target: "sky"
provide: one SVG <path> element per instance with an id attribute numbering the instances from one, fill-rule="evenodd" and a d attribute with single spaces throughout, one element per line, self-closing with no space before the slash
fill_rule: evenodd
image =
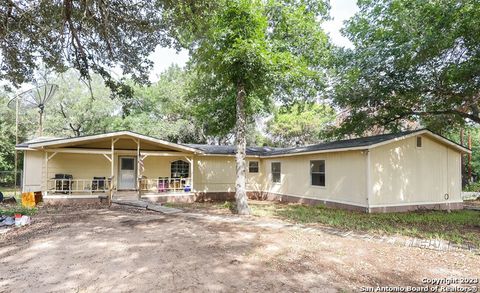
<path id="1" fill-rule="evenodd" d="M 332 19 L 326 22 L 322 26 L 323 28 L 328 34 L 335 45 L 347 47 L 351 47 L 352 45 L 349 40 L 341 35 L 340 30 L 343 26 L 343 22 L 355 14 L 359 10 L 356 4 L 356 0 L 330 0 L 331 9 L 330 11 L 330 15 Z M 153 69 L 150 75 L 150 80 L 153 82 L 158 80 L 158 75 L 172 64 L 176 64 L 180 66 L 184 66 L 188 60 L 189 56 L 187 51 L 182 51 L 178 53 L 173 49 L 158 47 L 150 57 L 150 59 L 155 63 Z"/>

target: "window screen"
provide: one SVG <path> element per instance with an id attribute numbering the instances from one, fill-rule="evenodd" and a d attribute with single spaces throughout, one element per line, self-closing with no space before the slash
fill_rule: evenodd
<path id="1" fill-rule="evenodd" d="M 171 178 L 189 178 L 189 163 L 181 160 L 178 160 L 171 163 Z"/>
<path id="2" fill-rule="evenodd" d="M 135 159 L 131 158 L 121 158 L 121 170 L 135 170 Z"/>
<path id="3" fill-rule="evenodd" d="M 257 161 L 249 161 L 249 173 L 258 173 L 259 171 L 259 162 Z"/>
<path id="4" fill-rule="evenodd" d="M 325 160 L 315 160 L 317 161 L 312 161 L 310 162 L 311 170 L 311 184 L 315 186 L 325 186 Z"/>
<path id="5" fill-rule="evenodd" d="M 279 162 L 272 162 L 271 164 L 272 182 L 276 183 L 280 183 L 281 181 L 281 163 Z"/>

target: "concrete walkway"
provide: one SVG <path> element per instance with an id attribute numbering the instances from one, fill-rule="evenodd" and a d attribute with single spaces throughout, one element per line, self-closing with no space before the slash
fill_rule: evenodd
<path id="1" fill-rule="evenodd" d="M 147 201 L 130 199 L 112 199 L 112 203 L 114 204 L 130 206 L 134 207 L 153 211 L 158 212 L 165 214 L 174 214 L 182 212 L 182 210 L 174 208 L 166 207 L 159 204 L 153 203 Z"/>

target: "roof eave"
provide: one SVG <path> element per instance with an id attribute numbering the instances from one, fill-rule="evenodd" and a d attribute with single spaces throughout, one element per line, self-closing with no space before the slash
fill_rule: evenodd
<path id="1" fill-rule="evenodd" d="M 415 131 L 411 133 L 388 140 L 368 146 L 368 150 L 374 148 L 394 142 L 406 139 L 412 137 L 417 136 L 422 134 L 426 134 L 431 136 L 439 140 L 447 145 L 452 148 L 464 153 L 470 154 L 473 152 L 472 151 L 445 138 L 427 129 L 420 129 L 422 130 Z"/>
<path id="2" fill-rule="evenodd" d="M 197 149 L 169 142 L 159 139 L 128 131 L 119 131 L 110 133 L 87 136 L 76 138 L 68 138 L 45 142 L 36 142 L 29 144 L 28 148 L 38 149 L 38 148 L 42 149 L 46 147 L 58 145 L 67 143 L 71 143 L 87 141 L 97 139 L 107 138 L 111 138 L 124 135 L 134 137 L 138 139 L 142 139 L 151 142 L 164 145 L 172 148 L 178 150 L 191 152 L 195 154 L 199 153 L 203 153 L 202 151 Z"/>

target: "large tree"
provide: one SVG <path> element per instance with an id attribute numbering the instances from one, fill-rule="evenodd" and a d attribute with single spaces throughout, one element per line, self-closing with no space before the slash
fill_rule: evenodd
<path id="1" fill-rule="evenodd" d="M 183 19 L 190 19 L 186 34 L 179 33 L 179 38 L 190 51 L 191 55 L 190 69 L 196 74 L 193 86 L 195 96 L 208 105 L 209 112 L 218 117 L 222 129 L 229 130 L 235 128 L 237 149 L 236 160 L 236 209 L 239 214 L 246 214 L 250 212 L 247 201 L 245 175 L 246 127 L 248 120 L 254 115 L 267 110 L 275 99 L 285 102 L 316 98 L 319 92 L 324 86 L 323 82 L 325 73 L 324 66 L 327 62 L 329 49 L 327 37 L 320 27 L 321 22 L 326 16 L 329 7 L 324 1 L 271 1 L 235 0 L 233 1 L 216 1 L 214 6 L 207 5 L 208 11 L 199 12 L 190 6 L 180 6 L 182 13 L 175 15 L 184 15 Z"/>
<path id="2" fill-rule="evenodd" d="M 2 0 L 0 6 L 0 80 L 7 80 L 16 86 L 33 80 L 34 74 L 40 63 L 61 73 L 71 67 L 77 69 L 83 78 L 88 81 L 91 71 L 100 74 L 112 91 L 112 94 L 127 97 L 132 95 L 132 91 L 124 82 L 114 79 L 110 72 L 113 67 L 118 66 L 124 75 L 128 75 L 136 82 L 144 83 L 148 81 L 148 72 L 153 63 L 148 58 L 158 44 L 168 45 L 169 41 L 161 22 L 161 15 L 158 2 L 146 0 L 134 1 L 117 0 L 113 1 L 95 0 L 54 0 L 50 1 L 34 0 Z"/>
<path id="3" fill-rule="evenodd" d="M 71 70 L 61 74 L 50 74 L 47 80 L 60 86 L 54 97 L 46 107 L 44 132 L 48 135 L 61 136 L 75 136 L 95 134 L 118 130 L 130 130 L 176 142 L 200 142 L 204 140 L 197 126 L 197 122 L 192 115 L 193 110 L 188 100 L 186 85 L 189 76 L 184 70 L 177 66 L 172 66 L 159 75 L 159 80 L 147 86 L 132 85 L 133 90 L 133 96 L 127 99 L 118 100 L 110 98 L 110 90 L 103 84 L 100 76 L 96 74 L 91 74 L 89 87 L 82 81 L 78 72 Z M 34 130 L 34 125 L 28 125 L 27 119 L 22 119 L 22 124 Z M 37 121 L 35 115 L 31 121 Z M 126 84 L 133 84 L 130 80 Z"/>
<path id="4" fill-rule="evenodd" d="M 159 75 L 159 80 L 148 86 L 138 86 L 134 87 L 134 98 L 131 104 L 128 115 L 124 115 L 124 119 L 118 120 L 117 128 L 129 129 L 149 135 L 176 142 L 182 142 L 197 143 L 204 142 L 206 138 L 203 130 L 200 124 L 197 120 L 198 115 L 193 104 L 188 95 L 188 83 L 191 78 L 188 72 L 176 65 L 173 65 Z"/>
<path id="5" fill-rule="evenodd" d="M 275 145 L 284 147 L 317 143 L 325 139 L 324 133 L 333 126 L 335 119 L 335 114 L 332 108 L 326 104 L 310 103 L 296 103 L 290 106 L 280 106 L 275 112 L 273 117 L 267 123 L 267 131 Z"/>
<path id="6" fill-rule="evenodd" d="M 343 128 L 348 132 L 362 132 L 374 125 L 392 129 L 400 128 L 408 121 L 419 121 L 425 125 L 445 126 L 470 121 L 480 124 L 480 2 L 475 0 L 459 1 L 455 0 L 435 1 L 411 0 L 370 0 L 358 2 L 360 11 L 348 21 L 344 32 L 354 45 L 353 50 L 339 50 L 339 72 L 335 88 L 334 99 L 339 106 L 347 109 L 348 116 Z"/>
<path id="7" fill-rule="evenodd" d="M 96 134 L 112 130 L 112 124 L 118 119 L 118 114 L 121 108 L 121 103 L 110 98 L 110 90 L 103 84 L 102 79 L 99 75 L 91 74 L 89 87 L 81 79 L 80 74 L 76 71 L 71 69 L 61 74 L 52 74 L 48 81 L 57 84 L 59 88 L 50 102 L 46 105 L 44 134 L 60 137 L 67 137 Z"/>

